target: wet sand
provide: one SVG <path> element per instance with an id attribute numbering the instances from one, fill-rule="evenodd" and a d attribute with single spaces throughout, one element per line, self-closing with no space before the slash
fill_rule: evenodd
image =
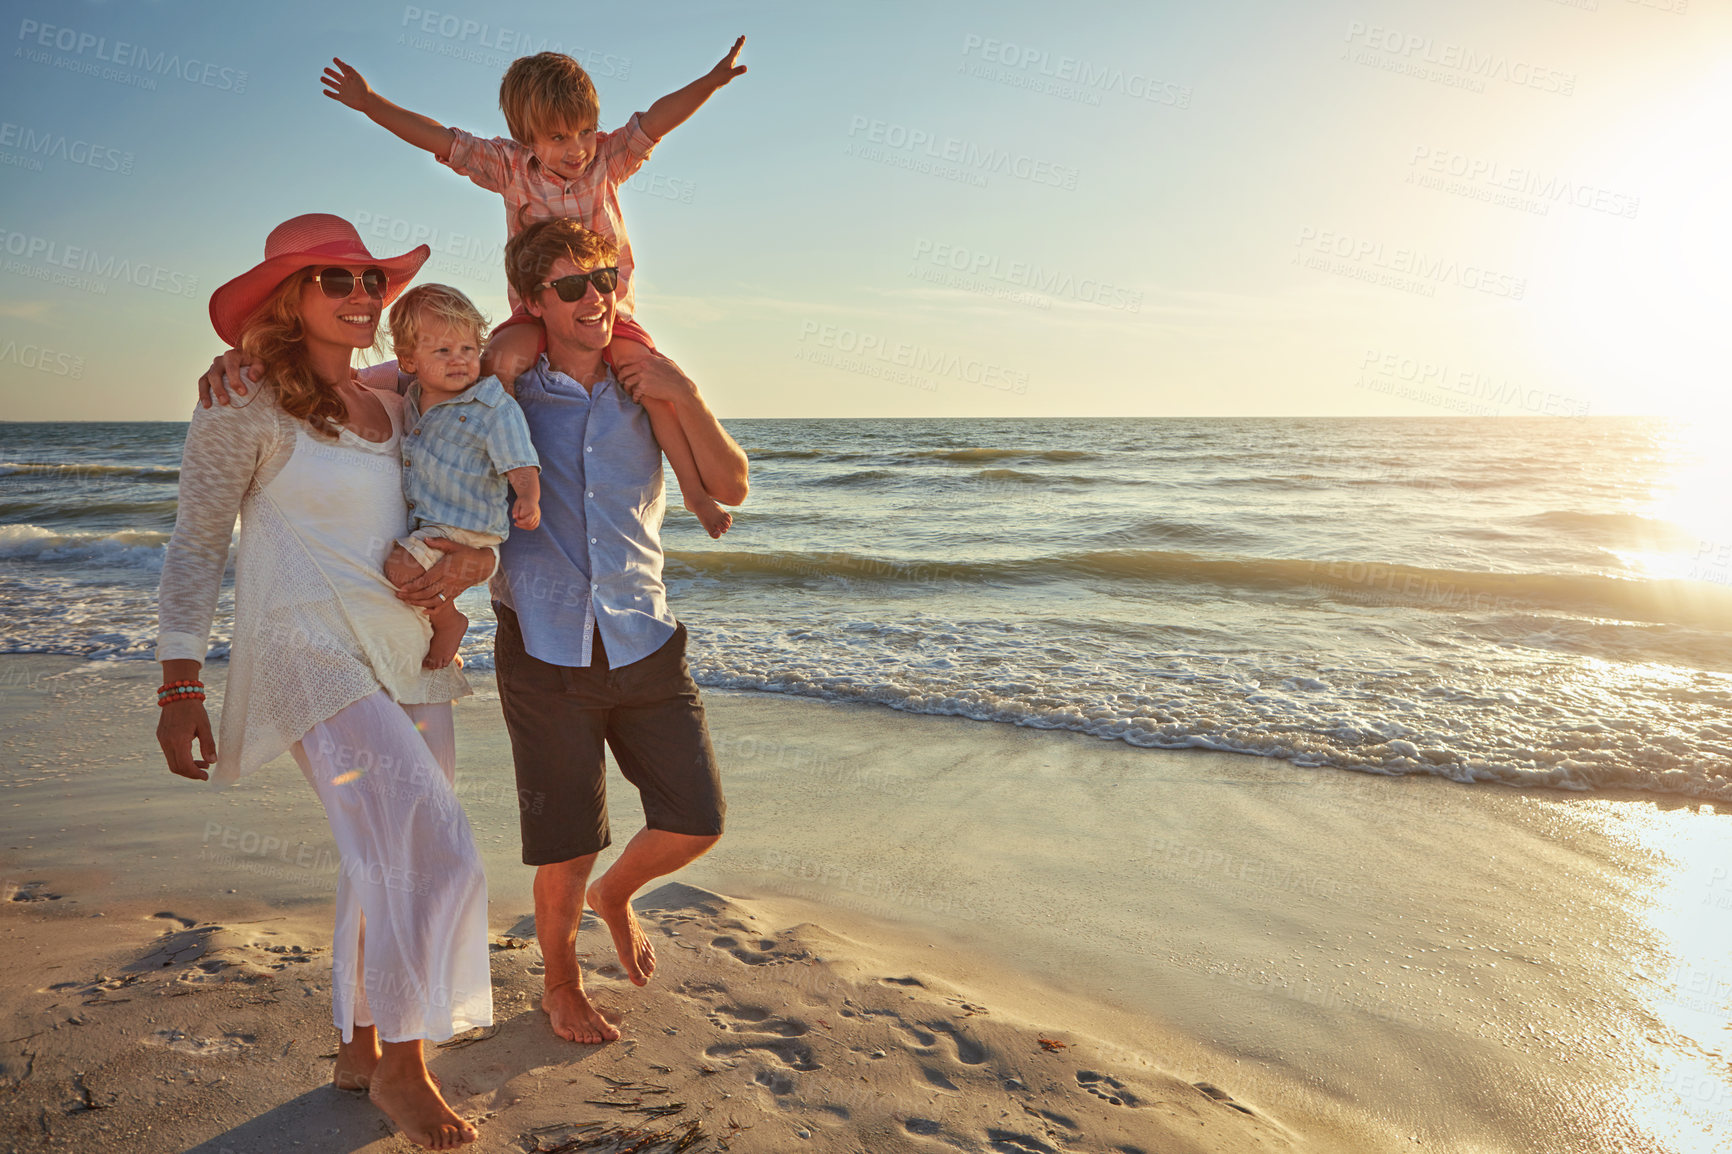
<path id="1" fill-rule="evenodd" d="M 496 702 L 479 676 L 480 695 L 459 705 L 460 789 L 488 866 L 499 1029 L 433 1059 L 459 1110 L 482 1121 L 482 1149 L 548 1149 L 575 1138 L 556 1123 L 646 1124 L 616 1103 L 622 1096 L 685 1103 L 654 1127 L 700 1122 L 712 1148 L 856 1150 L 1718 1150 L 1731 1112 L 1732 842 L 1726 814 L 1639 798 L 1575 797 L 1419 779 L 1380 779 L 1208 751 L 1156 752 L 1064 734 L 761 695 L 707 694 L 730 797 L 729 833 L 717 850 L 645 903 L 664 968 L 645 992 L 619 978 L 604 931 L 587 921 L 579 942 L 601 1003 L 621 1016 L 624 1041 L 597 1048 L 556 1042 L 538 1009 L 527 869 L 517 862 L 516 794 Z M 368 1104 L 329 1089 L 329 905 L 337 863 L 318 803 L 287 759 L 231 791 L 171 778 L 153 744 L 155 666 L 13 656 L 0 661 L 1 878 L 0 955 L 10 969 L 0 1083 L 8 1140 L 21 1149 L 387 1150 L 404 1145 Z M 636 829 L 635 795 L 614 776 L 615 832 Z"/>

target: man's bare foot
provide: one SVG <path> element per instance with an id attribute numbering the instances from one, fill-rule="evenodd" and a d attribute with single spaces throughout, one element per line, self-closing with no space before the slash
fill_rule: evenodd
<path id="1" fill-rule="evenodd" d="M 375 1032 L 369 1029 L 365 1033 L 357 1028 L 352 1042 L 340 1043 L 333 1074 L 333 1086 L 340 1091 L 363 1092 L 369 1089 L 372 1077 L 381 1057 Z"/>
<path id="2" fill-rule="evenodd" d="M 656 968 L 656 958 L 653 946 L 643 931 L 629 903 L 630 894 L 618 899 L 606 889 L 607 875 L 603 874 L 587 891 L 587 904 L 608 927 L 620 961 L 631 981 L 638 986 L 644 986 Z"/>
<path id="3" fill-rule="evenodd" d="M 423 1070 L 418 1075 L 396 1074 L 376 1069 L 369 1092 L 369 1099 L 398 1125 L 404 1137 L 423 1148 L 438 1150 L 454 1149 L 477 1139 L 479 1135 L 476 1129 L 450 1109 L 433 1083 L 430 1073 Z"/>
<path id="4" fill-rule="evenodd" d="M 589 1000 L 580 985 L 573 983 L 564 983 L 546 990 L 541 1003 L 544 1010 L 549 1015 L 551 1027 L 556 1035 L 570 1041 L 586 1044 L 596 1044 L 619 1039 L 620 1031 L 605 1019 Z"/>
<path id="5" fill-rule="evenodd" d="M 696 516 L 713 539 L 719 539 L 731 526 L 733 518 L 730 513 L 706 495 L 701 495 L 697 498 L 687 498 L 684 503 L 686 508 Z"/>
<path id="6" fill-rule="evenodd" d="M 432 670 L 446 667 L 455 659 L 469 623 L 468 617 L 452 607 L 446 612 L 435 614 L 432 618 L 433 632 L 428 654 L 423 663 L 424 669 Z"/>

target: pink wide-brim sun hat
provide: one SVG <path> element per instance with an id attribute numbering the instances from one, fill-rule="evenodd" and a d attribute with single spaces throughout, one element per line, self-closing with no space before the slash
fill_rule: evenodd
<path id="1" fill-rule="evenodd" d="M 382 307 L 387 307 L 402 292 L 431 253 L 426 243 L 398 257 L 380 258 L 371 255 L 351 222 L 335 215 L 318 213 L 298 216 L 280 224 L 267 236 L 264 261 L 214 290 L 208 307 L 215 331 L 227 345 L 237 346 L 243 322 L 286 278 L 301 269 L 316 266 L 377 266 L 386 273 L 387 285 Z"/>

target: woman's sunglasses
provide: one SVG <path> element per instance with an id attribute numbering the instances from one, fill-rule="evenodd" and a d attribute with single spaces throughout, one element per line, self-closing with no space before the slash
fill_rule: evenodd
<path id="1" fill-rule="evenodd" d="M 610 293 L 618 286 L 618 267 L 605 267 L 570 275 L 536 286 L 536 292 L 552 286 L 561 301 L 574 302 L 583 298 L 589 285 L 593 284 L 598 294 Z"/>
<path id="2" fill-rule="evenodd" d="M 353 292 L 357 278 L 351 270 L 343 267 L 329 267 L 315 273 L 311 279 L 318 283 L 326 296 L 332 299 L 345 299 Z M 383 300 L 387 286 L 387 278 L 384 270 L 377 267 L 365 269 L 359 279 L 367 295 L 377 300 Z"/>

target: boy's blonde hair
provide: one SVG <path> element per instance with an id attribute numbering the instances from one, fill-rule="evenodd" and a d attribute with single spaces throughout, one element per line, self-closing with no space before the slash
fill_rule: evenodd
<path id="1" fill-rule="evenodd" d="M 529 144 L 534 136 L 560 130 L 586 130 L 596 128 L 599 118 L 599 100 L 591 78 L 571 56 L 552 52 L 543 52 L 512 61 L 502 81 L 499 102 L 512 137 L 520 143 Z"/>
<path id="2" fill-rule="evenodd" d="M 579 267 L 589 264 L 599 268 L 617 263 L 618 246 L 610 238 L 585 228 L 576 221 L 568 218 L 557 218 L 535 223 L 521 231 L 506 244 L 505 259 L 508 280 L 520 300 L 527 301 L 534 298 L 537 285 L 543 283 L 551 267 L 563 256 Z"/>
<path id="3" fill-rule="evenodd" d="M 478 347 L 486 346 L 487 320 L 476 306 L 460 291 L 444 284 L 430 283 L 417 286 L 404 293 L 391 307 L 389 319 L 393 350 L 399 359 L 414 354 L 421 331 L 430 324 L 440 322 L 456 327 L 469 326 L 475 333 Z"/>

